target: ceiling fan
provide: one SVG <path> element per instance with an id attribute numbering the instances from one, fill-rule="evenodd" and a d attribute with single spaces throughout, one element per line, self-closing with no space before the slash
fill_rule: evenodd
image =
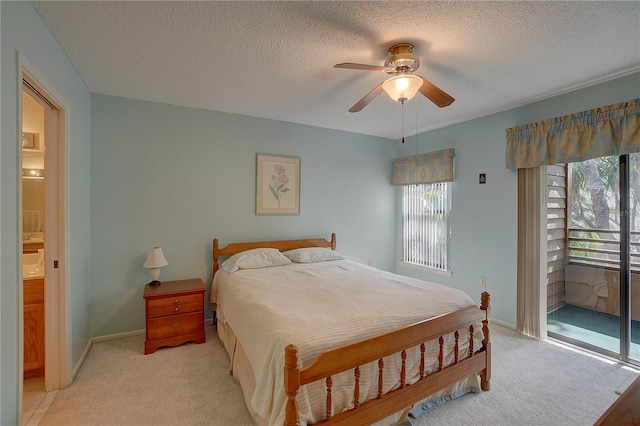
<path id="1" fill-rule="evenodd" d="M 408 43 L 399 43 L 389 48 L 389 55 L 383 66 L 370 65 L 353 63 L 340 63 L 333 67 L 338 68 L 385 72 L 392 76 L 377 86 L 350 108 L 349 112 L 359 112 L 383 91 L 387 92 L 391 98 L 403 104 L 414 96 L 418 91 L 439 107 L 446 107 L 456 100 L 424 78 L 412 73 L 419 68 L 420 62 L 418 56 L 413 53 L 415 45 Z"/>

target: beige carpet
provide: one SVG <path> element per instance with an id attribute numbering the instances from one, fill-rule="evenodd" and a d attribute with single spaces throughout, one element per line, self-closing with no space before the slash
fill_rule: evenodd
<path id="1" fill-rule="evenodd" d="M 41 421 L 40 425 L 250 425 L 251 419 L 243 399 L 241 389 L 229 374 L 229 360 L 217 337 L 214 327 L 207 326 L 207 341 L 203 344 L 188 343 L 174 348 L 161 348 L 152 354 L 144 355 L 144 335 L 94 344 L 73 383 L 68 387 L 59 391 L 53 403 Z"/>
<path id="2" fill-rule="evenodd" d="M 207 328 L 207 342 L 201 345 L 187 344 L 174 348 L 161 349 L 151 355 L 143 355 L 143 336 L 129 338 L 94 344 L 73 384 L 59 392 L 40 424 L 45 425 L 252 425 L 239 387 L 228 373 L 228 359 L 216 336 L 214 327 Z M 525 338 L 514 331 L 497 325 L 492 325 L 493 367 L 491 391 L 478 394 L 469 394 L 426 411 L 414 424 L 419 425 L 592 425 L 617 397 L 615 390 L 639 373 L 629 368 L 547 342 Z"/>
<path id="3" fill-rule="evenodd" d="M 548 426 L 593 425 L 617 398 L 616 390 L 623 385 L 631 385 L 631 379 L 639 375 L 638 371 L 609 360 L 549 341 L 540 341 L 525 337 L 513 330 L 492 324 L 492 370 L 491 390 L 478 394 L 468 394 L 426 411 L 413 425 L 419 426 L 434 425 L 533 425 Z"/>

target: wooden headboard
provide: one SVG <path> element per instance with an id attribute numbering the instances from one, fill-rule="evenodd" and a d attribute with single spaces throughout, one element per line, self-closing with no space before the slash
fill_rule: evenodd
<path id="1" fill-rule="evenodd" d="M 312 239 L 284 240 L 251 242 L 231 243 L 221 249 L 219 246 L 219 241 L 217 238 L 213 240 L 213 275 L 219 268 L 218 260 L 220 256 L 230 256 L 243 251 L 259 248 L 275 248 L 281 251 L 293 250 L 293 249 L 309 247 L 325 247 L 336 250 L 336 235 L 332 232 L 330 241 L 326 240 L 322 238 Z"/>

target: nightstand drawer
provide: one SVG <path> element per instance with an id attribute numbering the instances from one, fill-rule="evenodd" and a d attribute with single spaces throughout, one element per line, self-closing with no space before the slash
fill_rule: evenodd
<path id="1" fill-rule="evenodd" d="M 149 299 L 146 305 L 150 308 L 165 306 L 172 306 L 186 304 L 202 302 L 203 298 L 203 294 L 201 292 L 200 294 L 184 295 L 172 297 L 166 297 L 154 299 Z"/>
<path id="2" fill-rule="evenodd" d="M 204 312 L 200 312 L 168 316 L 148 320 L 147 325 L 147 339 L 152 340 L 199 332 L 203 331 Z"/>
<path id="3" fill-rule="evenodd" d="M 193 312 L 203 311 L 203 303 L 201 299 L 198 303 L 191 303 L 185 304 L 169 305 L 153 307 L 150 306 L 147 313 L 149 318 L 154 318 L 164 316 L 175 315 Z"/>

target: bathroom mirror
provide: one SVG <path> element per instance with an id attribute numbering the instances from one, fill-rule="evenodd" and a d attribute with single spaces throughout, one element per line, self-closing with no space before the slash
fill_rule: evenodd
<path id="1" fill-rule="evenodd" d="M 44 238 L 44 179 L 32 179 L 24 177 L 23 180 L 23 241 L 29 241 L 34 243 L 39 242 L 43 242 Z"/>

